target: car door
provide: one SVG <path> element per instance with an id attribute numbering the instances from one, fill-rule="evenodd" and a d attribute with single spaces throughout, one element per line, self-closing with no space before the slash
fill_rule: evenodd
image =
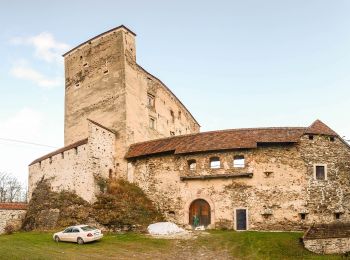
<path id="1" fill-rule="evenodd" d="M 81 238 L 80 231 L 77 227 L 76 227 L 72 229 L 71 238 L 70 242 L 71 241 L 72 242 L 77 242 L 77 238 L 80 236 Z"/>
<path id="2" fill-rule="evenodd" d="M 61 237 L 60 235 L 60 240 L 63 241 L 71 241 L 71 237 L 73 228 L 70 227 L 68 228 L 63 231 Z"/>

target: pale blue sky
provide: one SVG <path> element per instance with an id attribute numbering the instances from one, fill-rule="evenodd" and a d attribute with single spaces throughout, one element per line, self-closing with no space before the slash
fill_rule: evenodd
<path id="1" fill-rule="evenodd" d="M 33 1 L 0 0 L 0 58 L 0 138 L 12 138 L 46 144 L 58 147 L 63 145 L 63 117 L 64 107 L 63 65 L 59 57 L 64 51 L 96 35 L 121 24 L 127 26 L 137 34 L 137 60 L 139 64 L 166 83 L 188 108 L 202 126 L 202 131 L 230 128 L 268 126 L 308 126 L 318 117 L 340 134 L 350 138 L 350 32 L 350 1 L 297 0 L 289 1 L 250 0 L 240 1 L 94 1 Z M 0 170 L 12 172 L 24 180 L 27 176 L 26 164 L 53 149 L 11 143 L 0 139 Z"/>

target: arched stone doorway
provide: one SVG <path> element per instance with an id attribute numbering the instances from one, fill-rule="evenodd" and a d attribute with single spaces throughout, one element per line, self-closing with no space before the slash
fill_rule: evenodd
<path id="1" fill-rule="evenodd" d="M 204 226 L 206 227 L 211 224 L 211 211 L 209 203 L 203 199 L 195 199 L 191 204 L 189 210 L 189 224 L 192 226 Z"/>

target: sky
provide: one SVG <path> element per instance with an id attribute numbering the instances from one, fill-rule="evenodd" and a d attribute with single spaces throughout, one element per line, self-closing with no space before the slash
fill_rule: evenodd
<path id="1" fill-rule="evenodd" d="M 62 54 L 68 50 L 96 35 L 123 24 L 136 33 L 137 62 L 167 85 L 187 107 L 201 125 L 201 131 L 234 128 L 280 126 L 307 126 L 317 119 L 322 120 L 339 134 L 350 139 L 350 1 L 342 0 L 281 0 L 182 1 L 134 1 L 82 0 L 38 1 L 0 0 L 0 172 L 12 173 L 26 185 L 28 174 L 28 164 L 35 159 L 63 145 L 64 109 L 64 71 Z M 6 140 L 11 139 L 44 145 L 40 146 Z"/>

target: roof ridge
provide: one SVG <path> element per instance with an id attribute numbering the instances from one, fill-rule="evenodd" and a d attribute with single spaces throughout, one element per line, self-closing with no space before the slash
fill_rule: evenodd
<path id="1" fill-rule="evenodd" d="M 218 133 L 234 131 L 246 131 L 265 130 L 281 130 L 285 129 L 285 130 L 289 129 L 294 130 L 305 130 L 308 128 L 306 127 L 259 127 L 255 128 L 243 128 L 229 129 L 215 130 L 203 132 L 186 134 L 182 135 L 165 137 L 163 138 L 159 138 L 145 141 L 139 142 L 134 143 L 130 145 L 130 147 L 136 145 L 150 143 L 155 141 L 159 141 L 171 139 L 175 139 L 183 137 L 194 136 L 203 134 Z"/>

